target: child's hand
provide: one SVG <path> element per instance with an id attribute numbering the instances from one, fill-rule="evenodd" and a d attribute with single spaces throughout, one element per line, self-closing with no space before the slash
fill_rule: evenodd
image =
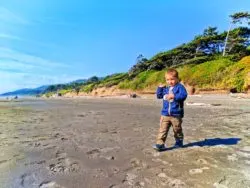
<path id="1" fill-rule="evenodd" d="M 161 83 L 160 83 L 158 87 L 165 87 L 165 85 Z"/>
<path id="2" fill-rule="evenodd" d="M 167 94 L 165 95 L 164 96 L 164 100 L 168 100 L 169 101 L 173 99 L 174 99 L 174 95 L 172 94 Z"/>
<path id="3" fill-rule="evenodd" d="M 163 98 L 164 100 L 168 100 L 169 101 L 173 99 L 174 99 L 174 95 L 172 94 L 165 94 Z"/>
<path id="4" fill-rule="evenodd" d="M 169 100 L 174 99 L 174 94 L 168 94 L 167 99 Z"/>

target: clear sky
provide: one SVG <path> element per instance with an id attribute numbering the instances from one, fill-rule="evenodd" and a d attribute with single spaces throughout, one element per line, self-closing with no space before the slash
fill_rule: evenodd
<path id="1" fill-rule="evenodd" d="M 87 78 L 94 75 L 101 76 L 119 72 L 126 72 L 135 62 L 136 57 L 141 54 L 148 58 L 161 51 L 165 51 L 190 40 L 209 26 L 217 26 L 220 31 L 227 30 L 229 23 L 229 15 L 239 11 L 250 11 L 250 0 L 148 0 L 36 0 L 0 0 L 0 93 L 17 89 L 35 87 L 46 84 L 62 83 L 82 78 Z"/>

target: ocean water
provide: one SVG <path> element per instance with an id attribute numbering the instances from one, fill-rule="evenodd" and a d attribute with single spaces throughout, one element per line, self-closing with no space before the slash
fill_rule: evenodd
<path id="1" fill-rule="evenodd" d="M 13 96 L 0 96 L 0 100 L 10 100 L 15 98 L 16 96 L 15 95 Z M 33 99 L 36 97 L 32 96 L 18 96 L 17 95 L 18 99 Z"/>

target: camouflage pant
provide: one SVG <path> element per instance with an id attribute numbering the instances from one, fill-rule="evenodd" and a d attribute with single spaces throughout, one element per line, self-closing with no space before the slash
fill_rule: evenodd
<path id="1" fill-rule="evenodd" d="M 183 135 L 181 124 L 182 124 L 182 118 L 180 118 L 169 116 L 161 116 L 160 121 L 160 126 L 159 131 L 157 137 L 156 143 L 159 144 L 164 144 L 166 140 L 170 127 L 173 126 L 174 135 L 175 139 L 179 139 L 182 140 L 184 136 Z"/>

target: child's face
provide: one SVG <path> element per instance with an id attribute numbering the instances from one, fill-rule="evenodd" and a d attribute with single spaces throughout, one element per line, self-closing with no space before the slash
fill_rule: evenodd
<path id="1" fill-rule="evenodd" d="M 174 76 L 170 74 L 166 74 L 165 76 L 166 82 L 167 82 L 169 86 L 175 86 L 178 82 L 178 78 L 177 78 Z"/>

